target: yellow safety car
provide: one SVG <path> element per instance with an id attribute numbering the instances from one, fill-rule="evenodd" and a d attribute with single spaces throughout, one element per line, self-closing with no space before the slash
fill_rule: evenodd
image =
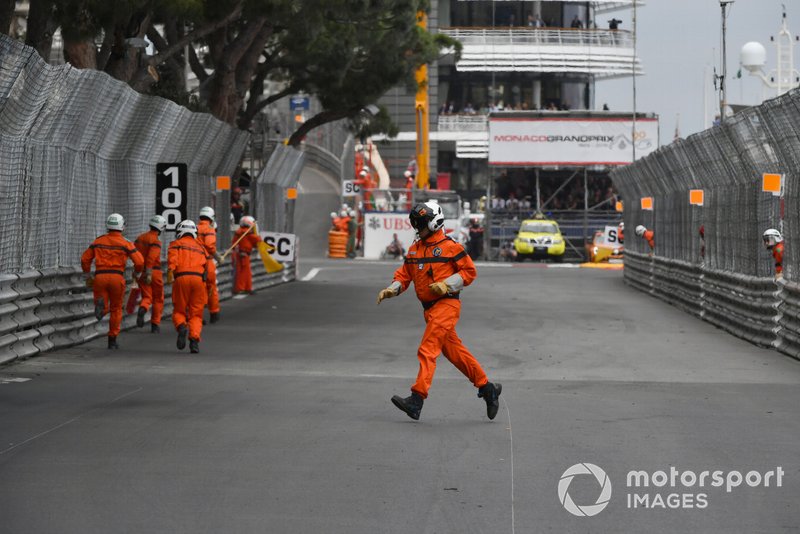
<path id="1" fill-rule="evenodd" d="M 517 253 L 516 261 L 522 261 L 526 258 L 534 259 L 539 258 L 543 259 L 550 258 L 557 262 L 561 261 L 565 252 L 566 244 L 556 221 L 542 217 L 522 221 L 519 232 L 514 242 L 514 247 Z"/>

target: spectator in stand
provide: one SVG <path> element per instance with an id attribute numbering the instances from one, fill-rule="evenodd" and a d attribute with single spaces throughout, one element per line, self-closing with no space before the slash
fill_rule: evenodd
<path id="1" fill-rule="evenodd" d="M 469 101 L 464 108 L 462 113 L 474 115 L 476 112 L 471 103 Z"/>
<path id="2" fill-rule="evenodd" d="M 508 26 L 510 27 L 514 27 L 516 24 L 515 16 L 512 12 L 509 16 L 508 22 Z"/>
<path id="3" fill-rule="evenodd" d="M 618 25 L 623 21 L 615 18 L 613 18 L 607 22 L 609 22 L 609 29 L 612 30 L 618 30 Z"/>
<path id="4" fill-rule="evenodd" d="M 573 19 L 571 23 L 571 28 L 576 29 L 582 29 L 583 25 L 577 14 L 576 14 Z"/>

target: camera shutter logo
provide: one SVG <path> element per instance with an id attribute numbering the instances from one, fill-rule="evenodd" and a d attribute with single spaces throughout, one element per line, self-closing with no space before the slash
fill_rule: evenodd
<path id="1" fill-rule="evenodd" d="M 576 516 L 583 517 L 590 517 L 598 514 L 607 506 L 611 496 L 612 488 L 610 481 L 604 470 L 594 464 L 588 463 L 580 463 L 569 467 L 562 475 L 558 485 L 558 491 L 559 499 L 562 505 L 567 511 Z M 568 493 L 569 486 L 576 475 L 590 475 L 594 476 L 601 488 L 601 491 L 594 505 L 576 505 Z"/>

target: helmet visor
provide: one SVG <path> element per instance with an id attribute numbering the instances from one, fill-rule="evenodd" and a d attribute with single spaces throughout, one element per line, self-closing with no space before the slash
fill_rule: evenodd
<path id="1" fill-rule="evenodd" d="M 430 219 L 431 214 L 429 208 L 423 204 L 418 204 L 410 211 L 409 217 L 411 225 L 417 232 L 421 232 L 428 227 L 428 222 Z"/>

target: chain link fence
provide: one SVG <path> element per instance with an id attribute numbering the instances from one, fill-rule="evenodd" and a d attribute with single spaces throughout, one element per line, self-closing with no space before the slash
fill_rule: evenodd
<path id="1" fill-rule="evenodd" d="M 78 265 L 81 253 L 96 236 L 105 232 L 105 216 L 114 211 L 125 216 L 129 240 L 147 229 L 147 222 L 155 210 L 156 164 L 160 162 L 185 162 L 188 166 L 188 213 L 193 217 L 203 205 L 213 204 L 214 176 L 232 174 L 246 145 L 248 134 L 222 123 L 209 115 L 193 113 L 167 100 L 138 94 L 123 83 L 101 72 L 47 64 L 30 48 L 0 33 L 0 273 Z"/>
<path id="2" fill-rule="evenodd" d="M 800 358 L 800 290 L 797 251 L 800 245 L 800 91 L 796 90 L 727 118 L 724 124 L 672 143 L 629 166 L 614 171 L 611 178 L 625 200 L 624 220 L 626 224 L 625 277 L 629 284 L 674 304 L 734 334 L 760 345 L 771 346 Z M 768 228 L 778 228 L 784 235 L 783 279 L 774 280 L 775 266 L 771 253 L 763 247 L 762 234 Z M 763 173 L 784 174 L 784 187 L 781 197 L 761 190 Z M 652 254 L 646 242 L 634 235 L 634 228 L 641 224 L 654 231 L 655 248 Z M 689 205 L 690 189 L 704 190 L 704 205 Z M 653 197 L 653 210 L 641 210 L 640 198 Z"/>
<path id="3" fill-rule="evenodd" d="M 669 144 L 633 165 L 616 170 L 612 175 L 615 185 L 625 199 L 625 221 L 628 235 L 625 249 L 641 253 L 650 252 L 646 241 L 634 237 L 633 231 L 639 223 L 655 231 L 655 255 L 696 264 L 704 263 L 705 267 L 754 276 L 769 276 L 774 273 L 772 258 L 762 245 L 761 234 L 768 228 L 783 228 L 789 253 L 785 261 L 785 274 L 788 280 L 796 277 L 796 249 L 800 239 L 791 229 L 797 227 L 797 152 L 800 148 L 800 139 L 785 136 L 790 122 L 800 119 L 796 104 L 800 94 L 794 92 L 761 106 L 747 110 L 728 119 L 725 124 Z M 761 175 L 768 172 L 786 174 L 785 211 L 782 219 L 780 198 L 761 191 Z M 689 189 L 704 189 L 704 206 L 689 205 Z M 654 197 L 654 210 L 641 210 L 639 202 L 642 197 Z M 701 226 L 705 234 L 705 258 L 701 257 Z"/>

